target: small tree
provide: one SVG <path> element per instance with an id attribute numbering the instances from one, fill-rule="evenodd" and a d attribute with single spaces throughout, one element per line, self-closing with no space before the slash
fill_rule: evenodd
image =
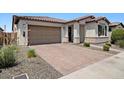
<path id="1" fill-rule="evenodd" d="M 117 29 L 112 31 L 111 39 L 111 43 L 115 44 L 118 40 L 124 40 L 124 30 L 122 29 Z"/>

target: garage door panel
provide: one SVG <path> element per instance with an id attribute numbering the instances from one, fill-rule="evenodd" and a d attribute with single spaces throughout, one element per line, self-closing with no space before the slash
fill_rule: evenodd
<path id="1" fill-rule="evenodd" d="M 35 26 L 29 26 L 30 31 L 29 32 L 29 43 L 32 44 L 39 44 L 54 43 L 60 43 L 61 41 L 61 28 L 57 27 L 49 27 Z"/>

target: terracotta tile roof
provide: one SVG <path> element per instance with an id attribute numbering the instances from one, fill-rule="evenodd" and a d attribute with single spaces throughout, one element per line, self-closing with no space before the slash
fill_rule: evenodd
<path id="1" fill-rule="evenodd" d="M 18 22 L 19 19 L 28 20 L 41 21 L 50 22 L 61 23 L 65 23 L 66 21 L 62 19 L 49 17 L 45 16 L 17 16 L 15 15 L 13 16 L 15 23 Z"/>
<path id="2" fill-rule="evenodd" d="M 92 15 L 79 17 L 72 20 L 67 21 L 62 19 L 49 17 L 45 16 L 18 16 L 14 15 L 13 18 L 14 23 L 16 23 L 20 20 L 18 19 L 28 20 L 41 21 L 51 22 L 64 23 L 72 22 L 77 21 L 84 20 L 88 18 L 96 18 Z"/>
<path id="3" fill-rule="evenodd" d="M 89 16 L 83 16 L 76 18 L 72 20 L 67 21 L 66 23 L 72 22 L 76 21 L 85 20 L 88 18 L 93 18 L 91 19 L 96 18 L 92 15 L 87 15 Z"/>
<path id="4" fill-rule="evenodd" d="M 119 22 L 113 22 L 108 25 L 111 27 L 121 25 L 124 27 L 123 23 Z"/>
<path id="5" fill-rule="evenodd" d="M 89 16 L 82 16 L 75 19 L 73 20 L 80 20 L 88 18 L 96 18 L 92 15 L 87 15 Z"/>
<path id="6" fill-rule="evenodd" d="M 105 17 L 99 17 L 86 21 L 86 23 L 95 22 L 102 20 L 104 20 L 108 22 L 109 23 L 111 22 Z"/>
<path id="7" fill-rule="evenodd" d="M 45 16 L 18 16 L 14 15 L 13 18 L 13 24 L 19 23 L 17 22 L 21 19 L 26 20 L 41 21 L 47 22 L 60 23 L 64 23 L 62 24 L 67 23 L 78 21 L 76 22 L 83 20 L 85 20 L 86 23 L 92 22 L 96 22 L 100 20 L 104 20 L 108 22 L 109 23 L 110 23 L 108 19 L 105 17 L 98 17 L 96 18 L 92 15 L 84 16 L 76 18 L 72 20 L 68 21 L 62 19 L 49 17 Z M 91 19 L 88 19 L 89 18 Z M 12 27 L 12 29 L 13 29 L 13 28 Z"/>

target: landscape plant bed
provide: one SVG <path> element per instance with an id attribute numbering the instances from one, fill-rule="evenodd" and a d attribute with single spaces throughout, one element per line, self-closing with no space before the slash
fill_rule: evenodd
<path id="1" fill-rule="evenodd" d="M 118 45 L 112 44 L 111 43 L 111 48 L 119 50 L 124 51 L 124 49 L 119 47 Z M 99 46 L 103 46 L 105 44 L 103 43 L 101 44 L 93 44 Z"/>
<path id="2" fill-rule="evenodd" d="M 89 49 L 91 49 L 104 52 L 114 55 L 119 53 L 120 52 L 110 51 L 102 51 L 104 50 L 99 48 L 93 47 L 89 47 Z M 79 44 L 80 47 L 85 47 L 83 45 Z"/>
<path id="3" fill-rule="evenodd" d="M 108 51 L 103 51 L 103 49 L 92 47 L 90 47 L 91 49 L 101 51 L 109 53 L 114 55 L 119 53 L 120 52 L 110 51 L 112 50 Z"/>
<path id="4" fill-rule="evenodd" d="M 26 56 L 28 49 L 29 51 L 29 47 L 25 46 L 20 46 L 19 49 L 20 47 L 18 54 L 17 52 L 18 60 L 17 58 L 18 64 L 18 65 L 8 68 L 4 69 L 0 69 L 3 71 L 0 74 L 0 79 L 12 79 L 12 77 L 18 75 L 22 74 L 27 73 L 28 77 L 31 79 L 54 79 L 62 77 L 63 75 L 59 72 L 53 68 L 53 67 L 40 57 L 38 56 L 34 58 L 27 58 L 27 54 Z"/>

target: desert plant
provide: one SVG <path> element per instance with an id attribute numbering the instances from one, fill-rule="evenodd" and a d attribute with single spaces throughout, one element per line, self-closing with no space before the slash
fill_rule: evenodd
<path id="1" fill-rule="evenodd" d="M 16 45 L 8 45 L 9 48 L 17 52 L 19 51 L 19 47 Z"/>
<path id="2" fill-rule="evenodd" d="M 117 43 L 118 44 L 120 48 L 124 48 L 124 40 L 118 40 Z"/>
<path id="3" fill-rule="evenodd" d="M 34 49 L 29 49 L 31 50 L 28 50 L 27 54 L 28 58 L 35 57 L 36 57 L 36 54 Z"/>
<path id="4" fill-rule="evenodd" d="M 9 67 L 16 65 L 16 55 L 14 50 L 10 49 L 11 48 L 4 46 L 6 47 L 3 47 L 0 51 L 0 68 L 4 68 Z"/>
<path id="5" fill-rule="evenodd" d="M 17 46 L 15 45 L 9 45 L 9 49 L 10 48 L 13 50 L 17 50 Z"/>
<path id="6" fill-rule="evenodd" d="M 111 47 L 111 43 L 107 41 L 105 44 Z"/>
<path id="7" fill-rule="evenodd" d="M 90 43 L 86 42 L 83 44 L 85 47 L 90 47 Z"/>
<path id="8" fill-rule="evenodd" d="M 122 29 L 115 29 L 117 30 L 113 30 L 111 36 L 111 43 L 115 44 L 118 40 L 124 40 L 124 30 Z"/>
<path id="9" fill-rule="evenodd" d="M 103 51 L 109 51 L 110 47 L 109 45 L 105 44 L 103 46 Z"/>

